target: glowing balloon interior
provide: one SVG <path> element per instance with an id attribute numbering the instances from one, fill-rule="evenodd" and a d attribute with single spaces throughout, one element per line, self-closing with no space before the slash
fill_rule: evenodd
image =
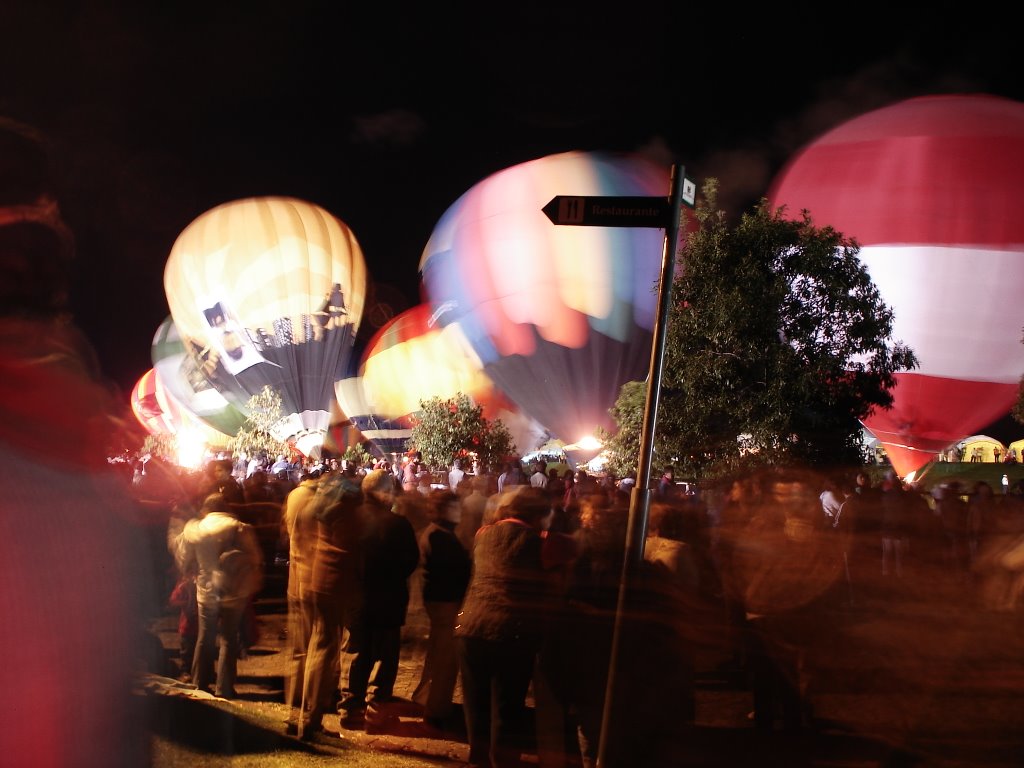
<path id="1" fill-rule="evenodd" d="M 134 415 L 146 430 L 153 435 L 167 435 L 173 437 L 177 449 L 179 464 L 190 466 L 197 465 L 207 449 L 226 446 L 230 436 L 215 429 L 197 418 L 177 400 L 165 385 L 157 370 L 151 368 L 138 381 L 132 391 L 130 402 Z"/>
<path id="2" fill-rule="evenodd" d="M 541 210 L 555 195 L 666 196 L 669 188 L 668 170 L 637 157 L 573 152 L 546 157 L 501 171 L 475 185 L 448 209 L 436 226 L 421 258 L 420 273 L 438 320 L 444 325 L 458 323 L 489 378 L 522 409 L 558 437 L 570 442 L 612 424 L 608 413 L 624 383 L 647 377 L 664 231 L 656 229 L 553 226 Z"/>
<path id="3" fill-rule="evenodd" d="M 442 327 L 436 320 L 429 305 L 421 304 L 395 317 L 380 330 L 367 346 L 360 369 L 367 400 L 372 403 L 374 412 L 387 419 L 407 420 L 420 409 L 420 403 L 435 397 L 446 400 L 463 393 L 482 409 L 484 417 L 491 421 L 501 419 L 522 451 L 533 449 L 544 430 L 531 419 L 522 414 L 519 408 L 497 388 L 484 371 L 482 364 L 468 344 L 458 322 Z"/>
<path id="4" fill-rule="evenodd" d="M 163 386 L 158 384 L 156 371 L 150 368 L 138 381 L 132 391 L 130 401 L 133 412 L 139 422 L 150 434 L 157 435 L 163 434 L 172 435 L 176 432 L 177 423 L 180 419 L 180 410 Z"/>
<path id="5" fill-rule="evenodd" d="M 917 354 L 921 369 L 898 375 L 893 409 L 875 412 L 864 424 L 880 441 L 900 476 L 924 465 L 943 449 L 1006 414 L 1015 400 L 1024 366 L 1019 295 L 1024 276 L 1024 218 L 1018 214 L 1024 202 L 1024 104 L 992 96 L 962 95 L 911 99 L 855 118 L 822 136 L 794 157 L 775 181 L 769 198 L 794 216 L 806 208 L 818 226 L 830 225 L 861 244 L 861 256 L 885 302 L 895 310 L 894 337 L 908 344 Z"/>
<path id="6" fill-rule="evenodd" d="M 172 316 L 187 351 L 209 382 L 235 407 L 243 410 L 249 398 L 268 385 L 282 397 L 284 416 L 274 429 L 278 439 L 291 439 L 304 454 L 317 456 L 329 423 L 336 371 L 344 369 L 351 352 L 363 309 L 366 285 L 366 269 L 361 249 L 349 227 L 318 206 L 292 198 L 254 198 L 224 204 L 200 216 L 183 231 L 172 248 L 165 269 L 165 289 Z"/>

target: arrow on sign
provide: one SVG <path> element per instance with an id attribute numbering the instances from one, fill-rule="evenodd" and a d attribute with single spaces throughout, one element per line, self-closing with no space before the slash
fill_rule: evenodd
<path id="1" fill-rule="evenodd" d="M 594 226 L 615 227 L 644 227 L 665 228 L 668 219 L 669 207 L 668 199 L 660 197 L 583 197 L 558 195 L 542 208 L 543 213 L 556 225 Z"/>

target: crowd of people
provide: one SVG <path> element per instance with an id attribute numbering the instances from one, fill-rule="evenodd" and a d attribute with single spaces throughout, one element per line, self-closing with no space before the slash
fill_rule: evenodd
<path id="1" fill-rule="evenodd" d="M 323 731 L 325 715 L 338 711 L 341 728 L 383 732 L 397 722 L 395 683 L 413 573 L 421 569 L 422 602 L 429 621 L 428 651 L 412 700 L 421 706 L 424 725 L 439 735 L 466 732 L 474 765 L 515 765 L 525 743 L 533 744 L 546 765 L 596 763 L 625 551 L 630 492 L 636 483 L 511 463 L 495 473 L 454 462 L 447 472 L 426 473 L 414 458 L 396 467 L 381 459 L 363 466 L 325 463 L 277 496 L 288 569 L 287 731 L 304 738 Z M 1014 610 L 1024 586 L 1024 492 L 1019 484 L 999 495 L 983 482 L 968 491 L 950 482 L 925 495 L 889 474 L 876 486 L 864 471 L 848 482 L 806 472 L 766 470 L 704 496 L 674 482 L 670 467 L 654 487 L 643 564 L 629 588 L 622 617 L 620 695 L 630 706 L 616 714 L 606 749 L 652 756 L 695 718 L 694 665 L 699 648 L 734 647 L 737 666 L 753 693 L 752 720 L 760 728 L 806 728 L 814 717 L 801 681 L 802 654 L 823 604 L 833 607 L 878 598 L 912 599 L 916 585 L 947 583 L 991 610 Z M 201 514 L 172 537 L 179 564 L 200 583 L 198 643 L 188 643 L 193 683 L 231 697 L 244 604 L 260 586 L 255 579 L 233 604 L 207 605 L 216 557 L 202 557 L 199 530 L 225 543 L 224 499 L 245 491 L 224 460 L 210 464 Z M 221 634 L 220 666 L 212 674 L 210 632 Z M 251 538 L 246 546 L 255 569 L 262 567 L 260 549 Z M 528 733 L 528 696 L 535 706 L 535 728 Z M 461 675 L 462 711 L 452 702 Z M 424 485 L 418 474 L 450 481 Z"/>
<path id="2" fill-rule="evenodd" d="M 430 624 L 426 657 L 413 701 L 421 705 L 424 723 L 439 734 L 466 731 L 471 745 L 471 763 L 504 765 L 523 743 L 528 692 L 547 704 L 539 741 L 543 750 L 563 751 L 565 724 L 579 720 L 579 749 L 588 760 L 596 758 L 603 686 L 616 600 L 629 491 L 579 470 L 565 475 L 513 462 L 494 474 L 476 464 L 469 473 L 456 460 L 446 475 L 450 485 L 431 488 L 418 477 L 426 473 L 415 456 L 398 468 L 380 460 L 361 466 L 329 462 L 303 469 L 297 481 L 269 475 L 260 487 L 232 476 L 240 464 L 226 459 L 211 460 L 202 475 L 176 480 L 186 495 L 169 527 L 168 544 L 179 572 L 172 594 L 181 609 L 182 665 L 191 683 L 225 698 L 233 698 L 237 661 L 245 649 L 245 623 L 267 558 L 247 518 L 254 504 L 279 504 L 281 535 L 277 559 L 287 558 L 288 642 L 285 696 L 293 711 L 285 729 L 305 739 L 324 730 L 324 715 L 337 709 L 342 727 L 384 730 L 396 721 L 394 688 L 413 572 L 421 568 L 422 602 Z M 684 541 L 684 505 L 659 504 L 652 516 L 652 542 L 661 542 L 650 563 L 670 576 L 659 580 L 656 633 L 686 671 L 666 698 L 693 688 L 680 610 L 697 592 L 699 570 Z M 242 549 L 251 577 L 230 593 L 220 588 L 221 552 Z M 580 631 L 595 639 L 583 655 L 573 648 Z M 461 674 L 463 704 L 461 713 L 452 700 Z M 213 639 L 220 637 L 219 660 L 214 670 Z M 148 478 L 162 478 L 152 465 Z M 664 621 L 670 610 L 679 618 Z"/>

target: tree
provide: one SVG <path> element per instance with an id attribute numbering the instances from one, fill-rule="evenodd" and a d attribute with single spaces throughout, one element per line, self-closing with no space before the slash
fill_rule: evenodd
<path id="1" fill-rule="evenodd" d="M 484 417 L 482 407 L 474 405 L 470 397 L 460 392 L 447 400 L 436 397 L 420 402 L 420 410 L 415 416 L 410 442 L 421 452 L 424 460 L 430 466 L 450 466 L 454 459 L 475 454 L 482 464 L 492 466 L 514 452 L 515 446 L 510 433 L 501 420 L 490 421 Z"/>
<path id="2" fill-rule="evenodd" d="M 655 467 L 669 464 L 696 478 L 713 478 L 760 465 L 799 464 L 822 467 L 858 461 L 859 423 L 872 409 L 891 405 L 896 372 L 918 366 L 912 350 L 891 340 L 893 316 L 858 257 L 859 245 L 828 226 L 817 228 L 805 210 L 795 222 L 763 200 L 733 228 L 717 208 L 717 184 L 713 179 L 703 186 L 704 199 L 695 214 L 700 228 L 688 236 L 673 283 L 662 388 L 655 441 Z M 612 412 L 619 430 L 609 443 L 614 471 L 636 470 L 646 385 L 626 384 Z"/>
<path id="3" fill-rule="evenodd" d="M 144 439 L 141 451 L 142 455 L 148 453 L 165 461 L 176 463 L 178 458 L 177 455 L 177 444 L 174 436 L 166 433 L 159 434 L 147 434 Z"/>
<path id="4" fill-rule="evenodd" d="M 1011 411 L 1012 417 L 1019 423 L 1024 424 L 1024 376 L 1022 376 L 1020 380 L 1018 395 L 1018 397 Z M 1024 344 L 1024 338 L 1022 338 L 1022 344 Z"/>
<path id="5" fill-rule="evenodd" d="M 373 459 L 362 443 L 347 447 L 341 457 L 345 461 L 352 463 L 358 466 L 364 466 Z"/>
<path id="6" fill-rule="evenodd" d="M 263 451 L 269 456 L 290 455 L 290 446 L 273 435 L 272 428 L 282 419 L 282 399 L 279 393 L 268 386 L 264 386 L 261 391 L 249 398 L 246 405 L 246 420 L 235 436 L 227 444 L 228 449 L 234 452 L 243 452 L 250 456 Z"/>

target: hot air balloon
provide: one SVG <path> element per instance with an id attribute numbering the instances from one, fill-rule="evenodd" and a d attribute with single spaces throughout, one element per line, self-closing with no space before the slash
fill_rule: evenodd
<path id="1" fill-rule="evenodd" d="M 506 169 L 479 182 L 453 204 L 437 224 L 421 258 L 420 271 L 427 294 L 442 325 L 458 323 L 491 380 L 523 410 L 564 442 L 574 442 L 612 423 L 608 412 L 625 382 L 645 379 L 649 368 L 664 231 L 659 229 L 554 226 L 540 210 L 556 195 L 668 196 L 669 171 L 639 157 L 573 152 L 545 157 Z"/>
<path id="2" fill-rule="evenodd" d="M 234 436 L 245 421 L 245 415 L 231 404 L 212 386 L 196 363 L 195 358 L 188 354 L 172 318 L 168 317 L 158 328 L 154 337 L 151 350 L 153 365 L 163 385 L 181 406 L 199 419 L 220 432 Z"/>
<path id="3" fill-rule="evenodd" d="M 412 432 L 412 423 L 408 417 L 392 419 L 379 414 L 366 395 L 362 377 L 355 376 L 340 380 L 335 384 L 336 397 L 342 411 L 367 440 L 371 442 L 383 456 L 394 453 L 403 453 Z"/>
<path id="4" fill-rule="evenodd" d="M 132 391 L 130 400 L 133 413 L 149 434 L 157 435 L 161 434 L 172 435 L 176 432 L 176 424 L 180 419 L 180 410 L 163 387 L 158 385 L 155 369 L 149 369 L 138 381 Z"/>
<path id="5" fill-rule="evenodd" d="M 362 315 L 366 284 L 366 269 L 362 252 L 350 228 L 323 209 L 293 198 L 254 198 L 223 204 L 201 215 L 182 232 L 173 246 L 164 271 L 165 289 L 172 316 L 185 346 L 212 385 L 235 407 L 243 410 L 248 399 L 268 386 L 281 396 L 284 416 L 273 430 L 278 439 L 291 440 L 305 455 L 318 455 L 329 424 L 336 372 L 345 368 Z"/>
<path id="6" fill-rule="evenodd" d="M 484 417 L 491 421 L 501 419 L 519 448 L 530 450 L 538 444 L 543 435 L 543 428 L 521 412 L 513 402 L 499 390 L 484 372 L 482 364 L 466 341 L 457 322 L 442 327 L 437 321 L 429 304 L 420 304 L 392 318 L 370 341 L 363 355 L 360 371 L 367 399 L 375 412 L 385 418 L 408 422 L 411 415 L 418 411 L 420 402 L 434 398 L 451 399 L 461 392 L 482 408 Z"/>
<path id="7" fill-rule="evenodd" d="M 149 369 L 137 382 L 131 393 L 131 408 L 137 419 L 150 434 L 172 436 L 175 442 L 179 463 L 188 466 L 197 466 L 207 448 L 225 447 L 230 437 L 206 424 L 194 416 L 175 399 L 155 369 Z"/>
<path id="8" fill-rule="evenodd" d="M 903 477 L 925 465 L 945 448 L 1005 415 L 1015 400 L 1024 366 L 1018 288 L 1024 278 L 1024 219 L 1018 213 L 1024 201 L 1024 104 L 986 95 L 953 95 L 915 98 L 852 119 L 815 140 L 792 159 L 773 183 L 769 199 L 795 216 L 806 208 L 818 226 L 829 225 L 860 242 L 862 259 L 882 297 L 895 313 L 893 336 L 914 349 L 920 369 L 898 374 L 892 409 L 876 411 L 863 423 L 881 442 L 894 468 Z"/>

